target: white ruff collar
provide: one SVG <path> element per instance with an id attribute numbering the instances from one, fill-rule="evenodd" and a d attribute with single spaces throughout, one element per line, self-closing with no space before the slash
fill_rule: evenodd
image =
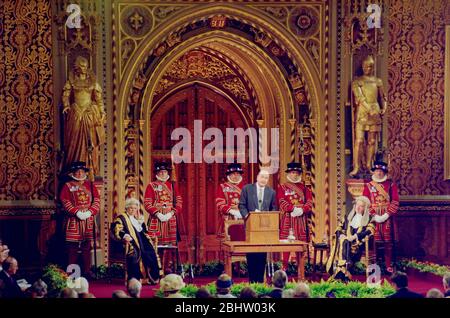
<path id="1" fill-rule="evenodd" d="M 87 175 L 84 176 L 84 178 L 77 178 L 73 175 L 71 175 L 72 178 L 77 181 L 85 181 L 87 179 Z"/>
<path id="2" fill-rule="evenodd" d="M 301 175 L 297 181 L 292 180 L 288 174 L 286 177 L 288 181 L 295 184 L 296 183 L 300 183 L 302 178 L 301 179 Z"/>
<path id="3" fill-rule="evenodd" d="M 235 184 L 239 184 L 242 180 L 242 176 L 240 176 L 239 180 L 237 182 L 233 182 L 229 176 L 227 176 L 227 179 L 230 183 Z"/>
<path id="4" fill-rule="evenodd" d="M 383 178 L 379 179 L 374 176 L 376 175 L 372 175 L 372 179 L 374 182 L 381 183 L 387 180 L 387 176 L 386 174 Z"/>
<path id="5" fill-rule="evenodd" d="M 137 232 L 141 232 L 142 230 L 142 223 L 137 220 L 134 216 L 129 216 L 131 222 L 133 226 Z"/>
<path id="6" fill-rule="evenodd" d="M 363 215 L 359 214 L 360 213 L 355 213 L 355 215 L 352 219 L 350 223 L 350 226 L 355 229 L 358 229 L 362 224 Z"/>
<path id="7" fill-rule="evenodd" d="M 159 177 L 161 176 L 156 175 L 156 179 L 162 182 L 167 182 L 165 181 L 169 180 L 170 176 L 168 175 L 164 178 Z"/>

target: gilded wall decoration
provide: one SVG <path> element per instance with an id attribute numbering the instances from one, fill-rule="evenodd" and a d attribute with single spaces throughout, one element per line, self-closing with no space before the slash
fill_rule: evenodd
<path id="1" fill-rule="evenodd" d="M 167 35 L 164 41 L 155 46 L 143 65 L 142 73 L 150 74 L 152 70 L 158 63 L 167 54 L 181 43 L 183 38 L 188 38 L 208 29 L 216 28 L 220 28 L 232 34 L 244 34 L 253 38 L 253 41 L 271 56 L 283 67 L 283 71 L 289 76 L 289 83 L 291 86 L 293 98 L 299 108 L 305 109 L 308 114 L 307 118 L 309 118 L 309 98 L 308 90 L 305 84 L 304 78 L 302 73 L 298 71 L 292 60 L 288 51 L 275 41 L 270 33 L 247 23 L 234 18 L 225 18 L 222 16 L 212 16 L 212 18 L 196 20 L 175 30 Z M 173 85 L 174 81 L 166 78 L 161 81 L 161 87 L 168 87 Z M 251 104 L 247 102 L 243 102 L 244 106 L 250 109 Z M 297 82 L 291 82 L 293 77 L 297 78 Z M 309 45 L 310 50 L 315 45 Z M 298 81 L 302 85 L 295 85 Z M 315 53 L 320 52 L 313 49 Z M 313 38 L 308 41 L 315 41 Z"/>
<path id="2" fill-rule="evenodd" d="M 119 57 L 120 62 L 119 66 L 121 71 L 125 68 L 131 54 L 139 45 L 145 36 L 161 23 L 172 16 L 176 12 L 182 8 L 182 6 L 167 5 L 161 4 L 157 5 L 153 4 L 125 4 L 119 3 L 119 37 L 118 39 L 121 44 L 120 59 Z M 166 49 L 181 41 L 181 39 L 175 34 L 171 35 L 165 44 L 158 49 L 161 56 L 164 53 Z"/>
<path id="3" fill-rule="evenodd" d="M 445 13 L 445 73 L 444 72 L 445 79 L 444 84 L 446 89 L 444 89 L 444 121 L 445 119 L 444 126 L 444 179 L 450 180 L 450 88 L 449 90 L 450 84 L 450 2 L 447 2 Z"/>
<path id="4" fill-rule="evenodd" d="M 281 22 L 286 22 L 286 21 L 288 14 L 288 9 L 284 7 L 276 6 L 268 6 L 270 7 L 265 7 L 264 9 L 267 13 L 271 15 L 277 20 Z"/>
<path id="5" fill-rule="evenodd" d="M 320 27 L 320 20 L 318 12 L 314 8 L 310 7 L 303 6 L 296 8 L 290 12 L 289 25 L 289 30 L 298 36 L 303 39 L 308 38 L 315 35 L 319 31 Z"/>
<path id="6" fill-rule="evenodd" d="M 151 13 L 147 7 L 141 6 L 128 6 L 120 13 L 121 25 L 124 35 L 134 38 L 140 38 L 144 36 L 152 29 L 154 20 Z"/>
<path id="7" fill-rule="evenodd" d="M 391 175 L 398 182 L 401 195 L 437 195 L 450 194 L 450 185 L 443 179 L 444 121 L 443 123 L 444 105 L 444 84 L 445 28 L 443 20 L 444 8 L 446 1 L 424 1 L 393 1 L 389 10 L 389 29 L 390 33 L 389 52 L 389 128 L 389 146 L 391 153 Z"/>
<path id="8" fill-rule="evenodd" d="M 65 60 L 64 62 L 66 70 L 73 64 L 77 56 L 81 55 L 88 59 L 94 67 L 93 61 L 94 63 L 95 59 L 90 58 L 97 53 L 99 39 L 101 35 L 98 31 L 101 22 L 101 18 L 99 14 L 96 14 L 93 8 L 91 8 L 91 4 L 86 3 L 80 7 L 80 13 L 81 17 L 80 22 L 80 28 L 71 28 L 67 27 L 66 22 L 69 17 L 69 13 L 66 12 L 66 8 L 70 4 L 66 1 L 60 0 L 55 5 L 55 10 L 59 13 L 53 18 L 55 19 L 56 31 L 58 41 L 59 55 L 64 56 Z M 69 74 L 66 71 L 66 76 Z"/>
<path id="9" fill-rule="evenodd" d="M 208 52 L 200 50 L 193 50 L 185 54 L 173 63 L 161 79 L 154 92 L 155 98 L 155 103 L 168 91 L 179 83 L 191 79 L 202 79 L 214 84 L 223 89 L 231 95 L 239 105 L 248 105 L 248 114 L 252 119 L 254 116 L 251 105 L 254 105 L 254 101 L 251 100 L 249 92 L 252 88 L 248 86 L 247 81 L 242 80 L 236 65 L 231 65 L 222 60 L 217 56 L 213 56 L 213 51 Z"/>
<path id="10" fill-rule="evenodd" d="M 374 1 L 366 0 L 347 0 L 344 6 L 344 19 L 345 31 L 344 38 L 346 42 L 344 53 L 346 55 L 359 50 L 364 47 L 369 49 L 372 54 L 383 54 L 383 46 L 384 28 L 369 28 L 367 21 L 371 13 L 366 11 L 369 4 L 376 4 L 379 6 L 382 13 L 385 11 L 384 0 L 378 0 Z"/>
<path id="11" fill-rule="evenodd" d="M 52 200 L 54 196 L 55 179 L 54 154 L 54 111 L 53 106 L 52 75 L 53 67 L 52 63 L 51 24 L 52 18 L 50 1 L 40 0 L 32 1 L 5 1 L 0 12 L 0 84 L 0 162 L 0 200 Z"/>
<path id="12" fill-rule="evenodd" d="M 323 43 L 325 43 L 325 38 L 323 24 L 324 11 L 325 3 L 303 4 L 299 4 L 295 6 L 289 5 L 289 3 L 279 3 L 268 6 L 264 4 L 253 5 L 255 7 L 274 18 L 284 26 L 287 32 L 294 34 L 297 38 L 300 44 L 307 50 L 314 61 L 317 68 L 322 74 L 323 66 L 321 58 L 323 51 Z"/>

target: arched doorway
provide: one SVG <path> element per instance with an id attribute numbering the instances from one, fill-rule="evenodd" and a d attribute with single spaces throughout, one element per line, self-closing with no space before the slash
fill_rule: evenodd
<path id="1" fill-rule="evenodd" d="M 209 87 L 197 82 L 182 87 L 171 92 L 154 107 L 150 118 L 151 126 L 151 164 L 163 160 L 170 161 L 172 147 L 180 141 L 171 139 L 172 130 L 182 127 L 189 131 L 191 148 L 191 163 L 183 163 L 175 165 L 175 174 L 180 191 L 183 198 L 183 209 L 182 214 L 179 218 L 179 229 L 182 240 L 179 247 L 182 262 L 197 263 L 202 263 L 219 259 L 220 245 L 216 237 L 219 221 L 219 216 L 215 203 L 215 195 L 218 185 L 225 180 L 226 156 L 237 157 L 236 152 L 224 154 L 222 163 L 207 163 L 203 155 L 201 162 L 194 163 L 194 152 L 199 150 L 194 147 L 194 138 L 200 140 L 202 153 L 205 146 L 212 141 L 202 140 L 203 132 L 209 128 L 219 128 L 224 136 L 223 143 L 225 147 L 226 128 L 248 128 L 245 119 L 234 102 L 214 87 Z M 250 181 L 251 169 L 248 159 L 243 166 L 246 172 L 244 176 L 244 182 Z M 202 127 L 199 131 L 199 123 Z"/>
<path id="2" fill-rule="evenodd" d="M 279 128 L 280 154 L 282 168 L 291 160 L 299 160 L 299 141 L 305 137 L 310 159 L 310 171 L 313 194 L 321 200 L 315 200 L 313 234 L 318 233 L 318 237 L 324 237 L 328 230 L 328 204 L 329 186 L 327 133 L 328 129 L 327 104 L 323 99 L 323 83 L 311 57 L 293 34 L 287 34 L 283 27 L 259 13 L 253 8 L 234 5 L 227 6 L 211 4 L 207 6 L 184 11 L 176 18 L 163 22 L 144 39 L 127 61 L 131 61 L 123 68 L 113 68 L 120 73 L 115 81 L 117 85 L 113 91 L 114 111 L 112 121 L 114 136 L 112 143 L 113 147 L 114 159 L 110 174 L 114 191 L 111 197 L 111 203 L 115 210 L 123 210 L 123 196 L 132 189 L 143 199 L 144 186 L 152 177 L 151 156 L 145 154 L 151 153 L 151 132 L 156 129 L 149 120 L 153 111 L 154 100 L 158 93 L 161 83 L 171 85 L 164 77 L 172 64 L 185 54 L 192 50 L 215 51 L 224 60 L 230 60 L 237 64 L 238 73 L 247 75 L 246 82 L 250 83 L 254 89 L 248 91 L 252 99 L 259 100 L 257 104 L 251 105 L 250 109 L 254 112 L 252 121 L 247 126 L 257 128 Z M 132 157 L 137 168 L 129 169 L 124 152 L 133 142 L 139 145 Z M 217 16 L 231 20 L 228 28 L 220 28 L 212 27 Z M 284 182 L 285 175 L 281 169 L 279 174 L 274 175 L 274 187 L 278 181 Z M 306 110 L 309 115 L 305 117 L 299 109 L 301 101 L 306 101 Z M 305 130 L 301 124 L 302 118 L 309 118 Z M 257 34 L 249 34 L 252 29 Z M 303 87 L 307 95 L 302 94 Z M 190 249 L 196 249 L 195 245 Z"/>

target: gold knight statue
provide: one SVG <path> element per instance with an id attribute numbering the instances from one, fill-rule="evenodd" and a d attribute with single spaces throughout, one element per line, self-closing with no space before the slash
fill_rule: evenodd
<path id="1" fill-rule="evenodd" d="M 362 63 L 363 75 L 355 79 L 352 83 L 352 91 L 354 99 L 352 124 L 353 134 L 353 169 L 350 173 L 350 176 L 354 176 L 362 170 L 370 170 L 375 159 L 376 153 L 376 149 L 382 129 L 382 117 L 385 113 L 387 109 L 387 100 L 384 92 L 382 80 L 373 75 L 375 61 L 371 55 L 368 55 Z M 381 101 L 382 107 L 380 107 L 379 100 Z"/>

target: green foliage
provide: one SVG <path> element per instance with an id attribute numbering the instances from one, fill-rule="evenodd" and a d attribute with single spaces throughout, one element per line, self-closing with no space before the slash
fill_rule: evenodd
<path id="1" fill-rule="evenodd" d="M 41 276 L 43 281 L 47 284 L 48 288 L 48 298 L 55 298 L 59 295 L 61 290 L 67 287 L 67 283 L 68 277 L 67 273 L 61 269 L 56 265 L 50 264 L 44 268 Z"/>
<path id="2" fill-rule="evenodd" d="M 221 262 L 217 261 L 209 261 L 211 262 L 207 262 L 201 266 L 200 275 L 203 276 L 212 276 L 216 277 L 220 275 L 224 270 L 224 266 Z"/>
<path id="3" fill-rule="evenodd" d="M 393 287 L 386 281 L 378 287 L 370 287 L 364 283 L 356 281 L 352 281 L 346 284 L 338 281 L 324 281 L 309 284 L 312 298 L 325 298 L 329 297 L 344 298 L 384 298 L 394 293 L 395 291 Z M 259 296 L 267 294 L 273 289 L 273 287 L 262 283 L 238 283 L 231 286 L 231 293 L 238 298 L 244 287 L 250 286 Z M 187 285 L 179 292 L 188 297 L 194 298 L 199 287 L 192 285 Z M 205 286 L 213 296 L 216 294 L 216 290 L 215 283 L 211 283 Z M 294 282 L 290 282 L 286 285 L 286 289 L 291 289 L 295 287 L 296 283 Z M 160 289 L 156 294 L 157 297 L 163 297 L 163 293 Z"/>
<path id="4" fill-rule="evenodd" d="M 322 281 L 319 283 L 314 283 L 310 284 L 311 294 L 312 298 L 325 298 L 329 297 L 342 298 L 383 298 L 394 293 L 395 289 L 386 281 L 378 287 L 371 287 L 364 283 L 356 281 L 351 281 L 347 283 L 336 281 Z"/>
<path id="5" fill-rule="evenodd" d="M 112 263 L 108 269 L 108 271 L 109 277 L 116 278 L 120 278 L 120 279 L 125 277 L 125 270 L 123 265 L 118 263 Z"/>
<path id="6" fill-rule="evenodd" d="M 406 262 L 406 267 L 408 267 L 413 268 L 425 273 L 431 273 L 443 277 L 445 274 L 450 272 L 450 268 L 449 266 L 434 264 L 436 263 L 426 262 L 421 262 L 414 259 L 411 260 L 407 261 Z"/>
<path id="7" fill-rule="evenodd" d="M 356 262 L 352 267 L 351 269 L 351 273 L 354 275 L 362 275 L 366 273 L 366 267 L 364 263 L 360 262 Z"/>
<path id="8" fill-rule="evenodd" d="M 238 273 L 242 276 L 244 276 L 248 274 L 248 269 L 247 262 L 240 262 L 239 267 L 239 269 L 240 273 Z"/>
<path id="9" fill-rule="evenodd" d="M 96 274 L 96 278 L 99 279 L 110 279 L 114 278 L 123 279 L 125 276 L 125 270 L 123 265 L 118 263 L 112 263 L 109 267 L 105 265 L 100 265 L 98 266 L 96 272 L 94 266 L 91 267 L 91 271 Z"/>

